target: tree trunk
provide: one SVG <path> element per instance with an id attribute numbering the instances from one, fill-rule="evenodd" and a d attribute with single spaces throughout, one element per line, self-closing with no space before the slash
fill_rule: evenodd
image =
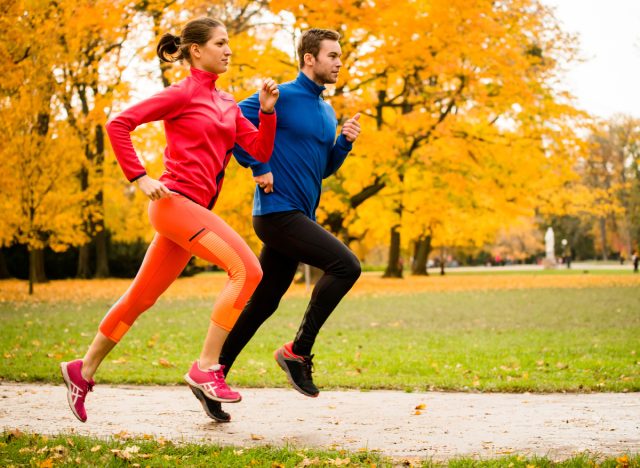
<path id="1" fill-rule="evenodd" d="M 608 260 L 608 252 L 606 236 L 606 218 L 601 216 L 600 221 L 600 230 L 602 245 L 602 252 L 603 260 L 606 261 Z"/>
<path id="2" fill-rule="evenodd" d="M 79 247 L 78 265 L 76 277 L 83 279 L 87 279 L 91 277 L 90 251 L 91 244 L 87 243 Z"/>
<path id="3" fill-rule="evenodd" d="M 96 258 L 96 269 L 95 278 L 106 278 L 110 276 L 110 272 L 108 263 L 107 246 L 107 234 L 104 227 L 104 221 L 100 220 L 97 225 L 101 226 L 95 236 Z"/>
<path id="4" fill-rule="evenodd" d="M 445 275 L 445 261 L 446 263 L 445 256 L 445 251 L 444 247 L 441 248 L 440 259 L 440 275 L 443 276 Z"/>
<path id="5" fill-rule="evenodd" d="M 313 285 L 324 275 L 324 271 L 318 268 L 309 265 L 309 284 Z M 305 284 L 307 280 L 306 275 L 302 273 L 295 281 L 296 284 Z M 304 263 L 300 263 L 299 268 L 301 267 L 303 272 L 304 273 Z"/>
<path id="6" fill-rule="evenodd" d="M 108 261 L 107 236 L 104 220 L 105 211 L 104 204 L 104 194 L 102 186 L 96 195 L 95 203 L 100 212 L 100 216 L 96 221 L 94 225 L 96 256 L 96 270 L 95 277 L 100 278 L 105 278 L 110 276 Z M 96 166 L 96 175 L 98 180 L 102 180 L 104 175 L 104 154 L 105 150 L 104 139 L 105 139 L 103 126 L 99 124 L 95 128 L 96 154 L 95 164 Z"/>
<path id="7" fill-rule="evenodd" d="M 385 278 L 402 278 L 403 274 L 400 262 L 400 237 L 399 226 L 397 225 L 392 227 L 390 232 L 391 238 L 390 243 L 388 264 L 383 276 Z"/>
<path id="8" fill-rule="evenodd" d="M 431 235 L 426 235 L 428 236 L 420 237 L 416 242 L 413 264 L 412 265 L 412 275 L 421 276 L 428 276 L 427 263 L 429 255 L 431 251 Z"/>
<path id="9" fill-rule="evenodd" d="M 29 294 L 33 294 L 33 285 L 37 283 L 44 283 L 48 281 L 45 273 L 44 262 L 44 249 L 29 249 Z"/>
<path id="10" fill-rule="evenodd" d="M 0 279 L 7 279 L 12 277 L 8 269 L 6 262 L 5 254 L 3 249 L 0 249 Z"/>

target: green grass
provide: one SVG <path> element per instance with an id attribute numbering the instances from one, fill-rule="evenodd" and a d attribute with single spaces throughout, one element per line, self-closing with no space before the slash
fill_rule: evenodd
<path id="1" fill-rule="evenodd" d="M 635 287 L 602 287 L 578 289 L 540 289 L 418 293 L 414 294 L 348 297 L 328 320 L 314 347 L 317 383 L 323 388 L 398 389 L 415 392 L 434 389 L 524 392 L 579 391 L 640 391 L 640 295 Z M 83 356 L 109 304 L 103 301 L 86 303 L 22 303 L 0 302 L 0 379 L 16 381 L 37 381 L 60 382 L 58 362 Z M 160 300 L 151 310 L 144 314 L 105 361 L 97 376 L 100 383 L 182 383 L 182 374 L 199 352 L 208 322 L 212 300 Z M 235 386 L 268 387 L 286 387 L 285 377 L 273 361 L 272 351 L 284 342 L 293 339 L 306 304 L 304 298 L 288 298 L 282 302 L 279 310 L 259 331 L 237 361 L 228 381 Z"/>
<path id="2" fill-rule="evenodd" d="M 617 457 L 607 457 L 590 454 L 580 454 L 564 461 L 554 461 L 544 457 L 511 456 L 488 460 L 481 460 L 469 458 L 459 458 L 444 462 L 392 459 L 369 452 L 352 453 L 341 451 L 263 447 L 249 449 L 199 444 L 176 444 L 162 440 L 118 439 L 100 439 L 70 435 L 50 437 L 34 434 L 25 434 L 18 431 L 6 431 L 0 434 L 0 465 L 8 467 L 15 466 L 87 466 L 120 467 L 140 466 L 159 467 L 187 466 L 192 467 L 267 467 L 271 468 L 311 466 L 390 467 L 394 466 L 453 467 L 493 467 L 524 468 L 532 466 L 541 467 L 576 467 L 630 468 L 640 467 L 640 455 L 621 455 Z"/>

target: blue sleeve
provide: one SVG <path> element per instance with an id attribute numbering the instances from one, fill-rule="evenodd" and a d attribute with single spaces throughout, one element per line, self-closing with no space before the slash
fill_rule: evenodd
<path id="1" fill-rule="evenodd" d="M 347 140 L 341 133 L 337 139 L 331 151 L 325 172 L 322 178 L 327 178 L 336 172 L 341 166 L 352 148 L 352 143 Z"/>
<path id="2" fill-rule="evenodd" d="M 234 147 L 233 152 L 234 156 L 240 165 L 251 168 L 254 176 L 262 175 L 272 171 L 268 163 L 261 163 L 255 159 L 239 145 L 237 143 Z M 255 94 L 240 102 L 239 105 L 243 115 L 258 128 L 259 126 L 259 114 L 260 106 L 258 93 Z"/>

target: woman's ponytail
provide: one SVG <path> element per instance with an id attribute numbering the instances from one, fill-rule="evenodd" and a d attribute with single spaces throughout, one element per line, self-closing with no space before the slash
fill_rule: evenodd
<path id="1" fill-rule="evenodd" d="M 176 36 L 170 33 L 164 33 L 157 46 L 157 54 L 161 61 L 166 62 L 174 62 L 178 60 L 182 60 L 184 57 L 182 51 L 180 50 L 181 40 L 179 36 Z"/>

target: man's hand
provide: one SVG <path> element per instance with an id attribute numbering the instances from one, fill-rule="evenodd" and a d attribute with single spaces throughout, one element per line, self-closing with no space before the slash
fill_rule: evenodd
<path id="1" fill-rule="evenodd" d="M 353 117 L 347 120 L 344 124 L 342 129 L 342 133 L 349 142 L 354 142 L 359 135 L 360 131 L 360 125 L 358 121 L 360 117 L 360 113 L 356 113 Z"/>
<path id="2" fill-rule="evenodd" d="M 172 192 L 161 182 L 146 175 L 145 175 L 136 180 L 138 187 L 149 199 L 153 201 L 158 200 L 162 198 L 167 198 L 172 196 Z"/>
<path id="3" fill-rule="evenodd" d="M 276 82 L 269 78 L 264 81 L 260 90 L 259 96 L 260 108 L 264 113 L 273 113 L 275 105 L 279 97 L 279 90 Z"/>
<path id="4" fill-rule="evenodd" d="M 273 193 L 273 185 L 274 181 L 272 171 L 264 174 L 254 177 L 254 180 L 262 190 L 266 193 Z"/>

